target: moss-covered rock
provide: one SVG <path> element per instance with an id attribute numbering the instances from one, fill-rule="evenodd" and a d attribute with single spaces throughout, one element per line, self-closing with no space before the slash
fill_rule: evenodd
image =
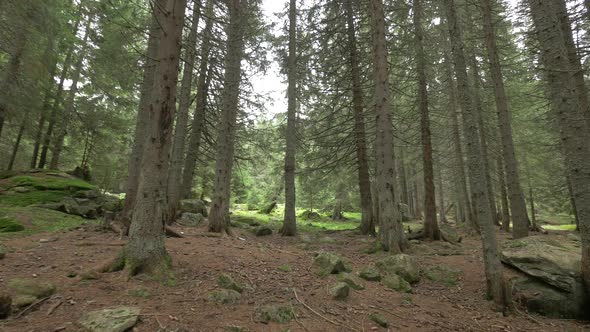
<path id="1" fill-rule="evenodd" d="M 362 269 L 359 273 L 359 277 L 368 281 L 380 281 L 381 279 L 381 274 L 379 270 L 375 266 L 371 265 Z"/>
<path id="2" fill-rule="evenodd" d="M 443 283 L 446 286 L 455 286 L 459 281 L 461 275 L 461 271 L 452 268 L 441 266 L 435 266 L 424 270 L 424 275 L 427 279 Z"/>
<path id="3" fill-rule="evenodd" d="M 140 313 L 140 309 L 133 307 L 118 307 L 120 308 L 97 310 L 84 314 L 79 321 L 79 324 L 89 331 L 92 332 L 123 332 L 129 330 L 137 323 Z"/>
<path id="4" fill-rule="evenodd" d="M 395 274 L 391 274 L 384 277 L 382 281 L 385 286 L 393 290 L 404 293 L 409 293 L 413 290 L 412 289 L 409 283 L 405 280 L 399 276 Z"/>
<path id="5" fill-rule="evenodd" d="M 24 230 L 25 228 L 24 226 L 16 221 L 9 218 L 3 217 L 4 218 L 0 218 L 0 233 L 4 233 L 17 232 Z"/>
<path id="6" fill-rule="evenodd" d="M 344 272 L 337 275 L 337 280 L 341 282 L 343 282 L 349 285 L 349 287 L 355 290 L 363 290 L 365 287 L 361 280 L 356 276 L 350 273 Z"/>
<path id="7" fill-rule="evenodd" d="M 338 282 L 330 287 L 329 292 L 333 299 L 339 300 L 343 300 L 347 298 L 350 292 L 350 288 L 348 284 L 343 282 Z"/>
<path id="8" fill-rule="evenodd" d="M 235 303 L 239 301 L 241 297 L 240 293 L 234 290 L 230 289 L 220 289 L 222 290 L 217 290 L 210 293 L 209 296 L 209 300 L 222 304 L 231 304 Z"/>
<path id="9" fill-rule="evenodd" d="M 34 303 L 38 300 L 35 296 L 29 295 L 16 295 L 13 300 L 13 303 L 14 307 L 19 308 L 23 308 L 28 306 Z"/>
<path id="10" fill-rule="evenodd" d="M 223 288 L 224 289 L 233 290 L 238 292 L 241 293 L 243 292 L 243 287 L 234 281 L 229 275 L 225 274 L 221 274 L 218 278 L 217 282 L 218 282 L 219 287 Z"/>
<path id="11" fill-rule="evenodd" d="M 321 252 L 314 258 L 313 265 L 317 270 L 317 274 L 321 276 L 332 274 L 337 274 L 341 272 L 350 272 L 351 269 L 346 261 L 341 257 L 335 254 L 326 252 Z"/>
<path id="12" fill-rule="evenodd" d="M 414 257 L 404 254 L 399 254 L 397 255 L 388 256 L 376 262 L 376 266 L 382 273 L 390 275 L 397 274 L 411 284 L 420 281 L 420 270 L 416 261 Z"/>
<path id="13" fill-rule="evenodd" d="M 267 226 L 260 226 L 256 228 L 255 232 L 256 236 L 265 236 L 272 235 L 272 231 L 273 232 L 271 228 Z"/>
<path id="14" fill-rule="evenodd" d="M 295 311 L 291 305 L 280 305 L 272 304 L 270 305 L 265 305 L 257 308 L 257 315 L 260 321 L 265 324 L 272 322 L 283 324 L 288 322 L 295 318 Z"/>
<path id="15" fill-rule="evenodd" d="M 370 320 L 374 322 L 378 325 L 384 328 L 387 328 L 388 326 L 388 320 L 383 317 L 382 315 L 378 314 L 370 314 L 369 317 Z"/>
<path id="16" fill-rule="evenodd" d="M 44 298 L 53 295 L 56 291 L 56 287 L 50 283 L 37 280 L 16 278 L 9 281 L 8 283 L 8 287 L 13 290 L 19 295 L 28 295 L 32 296 L 36 298 Z"/>

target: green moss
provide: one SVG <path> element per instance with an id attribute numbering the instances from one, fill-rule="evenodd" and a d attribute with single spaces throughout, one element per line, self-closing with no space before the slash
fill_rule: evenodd
<path id="1" fill-rule="evenodd" d="M 267 305 L 259 308 L 258 310 L 261 322 L 265 323 L 273 322 L 283 324 L 288 322 L 295 318 L 295 312 L 292 306 L 288 305 Z"/>
<path id="2" fill-rule="evenodd" d="M 23 231 L 25 229 L 23 225 L 15 221 L 8 218 L 0 218 L 0 233 L 7 233 Z"/>
<path id="3" fill-rule="evenodd" d="M 12 207 L 0 206 L 0 215 L 4 215 L 8 220 L 28 220 L 25 224 L 25 228 L 17 233 L 0 233 L 0 238 L 11 236 L 27 236 L 33 234 L 44 232 L 53 232 L 71 229 L 83 225 L 83 224 L 93 222 L 84 219 L 78 216 L 70 215 L 61 212 L 35 207 Z"/>
<path id="4" fill-rule="evenodd" d="M 292 269 L 290 265 L 282 265 L 277 268 L 279 271 L 286 272 L 291 272 L 292 270 Z"/>
<path id="5" fill-rule="evenodd" d="M 4 195 L 0 196 L 0 204 L 8 206 L 18 206 L 22 207 L 31 205 L 47 203 L 54 203 L 59 202 L 65 197 L 69 195 L 66 192 L 62 191 L 42 190 L 44 191 L 37 190 L 33 190 L 25 193 L 16 193 L 8 195 Z"/>
<path id="6" fill-rule="evenodd" d="M 142 298 L 146 299 L 151 297 L 151 295 L 147 288 L 143 287 L 144 286 L 140 286 L 136 288 L 128 291 L 128 294 L 131 296 L 135 297 Z"/>
<path id="7" fill-rule="evenodd" d="M 381 242 L 379 241 L 373 241 L 365 250 L 364 248 L 364 252 L 368 254 L 374 254 L 383 251 L 383 246 Z"/>
<path id="8" fill-rule="evenodd" d="M 561 225 L 543 225 L 542 227 L 547 230 L 570 231 L 574 231 L 576 229 L 576 225 L 574 224 L 563 224 Z"/>
<path id="9" fill-rule="evenodd" d="M 74 191 L 76 190 L 87 189 L 87 190 L 96 188 L 97 187 L 85 181 L 78 179 L 60 177 L 42 176 L 14 176 L 11 180 L 16 186 L 31 187 L 40 190 L 70 190 Z"/>

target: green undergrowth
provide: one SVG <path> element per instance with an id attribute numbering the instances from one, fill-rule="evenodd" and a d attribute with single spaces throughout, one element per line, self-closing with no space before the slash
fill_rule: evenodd
<path id="1" fill-rule="evenodd" d="M 344 213 L 345 217 L 350 219 L 343 221 L 337 221 L 331 220 L 328 215 L 320 214 L 320 218 L 312 220 L 308 220 L 300 217 L 297 218 L 298 230 L 305 232 L 330 231 L 351 230 L 358 228 L 360 221 L 360 213 Z M 283 209 L 276 209 L 272 214 L 262 214 L 257 211 L 237 210 L 233 211 L 233 219 L 239 222 L 244 219 L 248 219 L 253 220 L 261 224 L 269 226 L 277 229 L 282 226 L 283 214 Z M 298 215 L 300 214 L 305 210 L 299 210 L 295 213 Z M 354 216 L 359 216 L 359 219 L 355 219 Z"/>
<path id="2" fill-rule="evenodd" d="M 543 228 L 547 230 L 570 231 L 575 231 L 576 227 L 576 225 L 574 224 L 564 224 L 562 225 L 542 225 Z"/>
<path id="3" fill-rule="evenodd" d="M 22 229 L 18 231 L 5 233 L 0 230 L 0 238 L 20 236 L 25 236 L 37 233 L 48 232 L 53 232 L 71 229 L 87 223 L 92 222 L 78 216 L 70 215 L 56 211 L 41 208 L 31 207 L 12 207 L 0 206 L 0 220 L 7 220 L 13 223 L 20 225 Z"/>
<path id="4" fill-rule="evenodd" d="M 38 190 L 87 190 L 97 188 L 93 185 L 80 179 L 60 177 L 61 176 L 32 176 L 23 175 L 19 176 L 15 176 L 9 180 L 16 186 L 25 187 L 31 187 Z"/>

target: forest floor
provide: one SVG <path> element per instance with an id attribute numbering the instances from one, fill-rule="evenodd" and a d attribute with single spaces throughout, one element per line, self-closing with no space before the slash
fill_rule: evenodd
<path id="1" fill-rule="evenodd" d="M 590 325 L 581 321 L 552 319 L 525 313 L 522 308 L 507 317 L 493 311 L 491 302 L 485 300 L 485 284 L 480 242 L 476 237 L 464 237 L 460 245 L 437 242 L 422 242 L 411 246 L 408 253 L 416 257 L 423 271 L 444 267 L 459 272 L 453 277 L 423 277 L 410 294 L 391 291 L 379 282 L 364 281 L 366 289 L 352 292 L 346 301 L 333 300 L 327 290 L 336 280 L 334 275 L 319 277 L 312 266 L 313 255 L 320 251 L 332 252 L 347 258 L 356 272 L 387 254 L 382 252 L 366 253 L 373 240 L 349 230 L 304 232 L 293 238 L 282 237 L 274 232 L 271 236 L 257 237 L 249 230 L 233 228 L 234 236 L 210 237 L 204 228 L 186 228 L 178 226 L 185 238 L 167 238 L 166 245 L 173 261 L 174 280 L 165 284 L 141 276 L 128 280 L 123 272 L 100 274 L 93 280 L 83 280 L 78 275 L 116 256 L 123 243 L 114 233 L 104 233 L 96 230 L 96 224 L 89 223 L 74 229 L 4 237 L 2 242 L 12 250 L 0 263 L 0 291 L 5 290 L 8 281 L 15 278 L 32 278 L 53 283 L 57 288 L 56 294 L 21 315 L 0 321 L 0 331 L 81 331 L 77 321 L 86 312 L 125 305 L 140 307 L 140 320 L 132 331 L 405 331 L 580 331 L 590 329 Z M 217 304 L 209 300 L 209 293 L 218 289 L 217 278 L 224 272 L 246 288 L 236 304 Z M 258 308 L 268 304 L 286 305 L 295 311 L 296 319 L 284 324 L 262 323 L 256 313 Z M 369 319 L 369 314 L 379 314 L 388 320 L 389 327 L 384 329 Z M 561 237 L 566 235 L 554 232 L 546 236 Z M 505 239 L 507 234 L 499 233 Z"/>

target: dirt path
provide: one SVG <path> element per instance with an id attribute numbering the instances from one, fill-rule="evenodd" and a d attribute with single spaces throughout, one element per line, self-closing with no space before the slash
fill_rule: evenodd
<path id="1" fill-rule="evenodd" d="M 348 232 L 322 234 L 310 243 L 299 238 L 283 238 L 275 234 L 267 237 L 256 237 L 248 231 L 237 230 L 234 238 L 202 237 L 202 230 L 185 228 L 186 238 L 166 240 L 173 260 L 176 282 L 166 285 L 142 277 L 126 281 L 122 273 L 103 274 L 98 280 L 83 280 L 67 277 L 73 272 L 80 273 L 114 256 L 120 248 L 116 235 L 95 232 L 87 227 L 67 232 L 36 235 L 3 241 L 15 251 L 0 262 L 0 290 L 5 290 L 7 281 L 13 278 L 33 278 L 54 283 L 58 290 L 54 297 L 19 318 L 0 321 L 0 331 L 80 331 L 76 323 L 84 312 L 123 305 L 133 305 L 141 308 L 142 316 L 133 331 L 226 331 L 227 326 L 241 326 L 253 331 L 347 331 L 387 331 L 368 319 L 370 313 L 378 313 L 389 320 L 389 331 L 582 331 L 590 328 L 582 322 L 551 319 L 519 313 L 506 317 L 492 311 L 490 302 L 484 300 L 484 279 L 479 242 L 468 238 L 461 246 L 433 243 L 414 245 L 409 253 L 417 256 L 422 267 L 445 266 L 461 270 L 462 274 L 455 286 L 424 278 L 415 286 L 412 294 L 401 294 L 388 290 L 381 283 L 365 282 L 366 290 L 353 292 L 345 302 L 332 300 L 326 288 L 335 281 L 335 276 L 318 277 L 311 268 L 313 254 L 321 250 L 332 251 L 350 259 L 355 271 L 382 257 L 384 253 L 370 254 L 363 253 L 371 239 Z M 221 273 L 226 273 L 247 287 L 238 304 L 222 305 L 208 301 L 208 293 L 217 289 L 216 280 Z M 293 305 L 298 319 L 286 324 L 259 323 L 254 311 L 260 306 L 271 303 Z M 63 303 L 48 316 L 48 310 L 59 301 Z M 282 265 L 289 265 L 291 272 L 278 270 Z"/>

